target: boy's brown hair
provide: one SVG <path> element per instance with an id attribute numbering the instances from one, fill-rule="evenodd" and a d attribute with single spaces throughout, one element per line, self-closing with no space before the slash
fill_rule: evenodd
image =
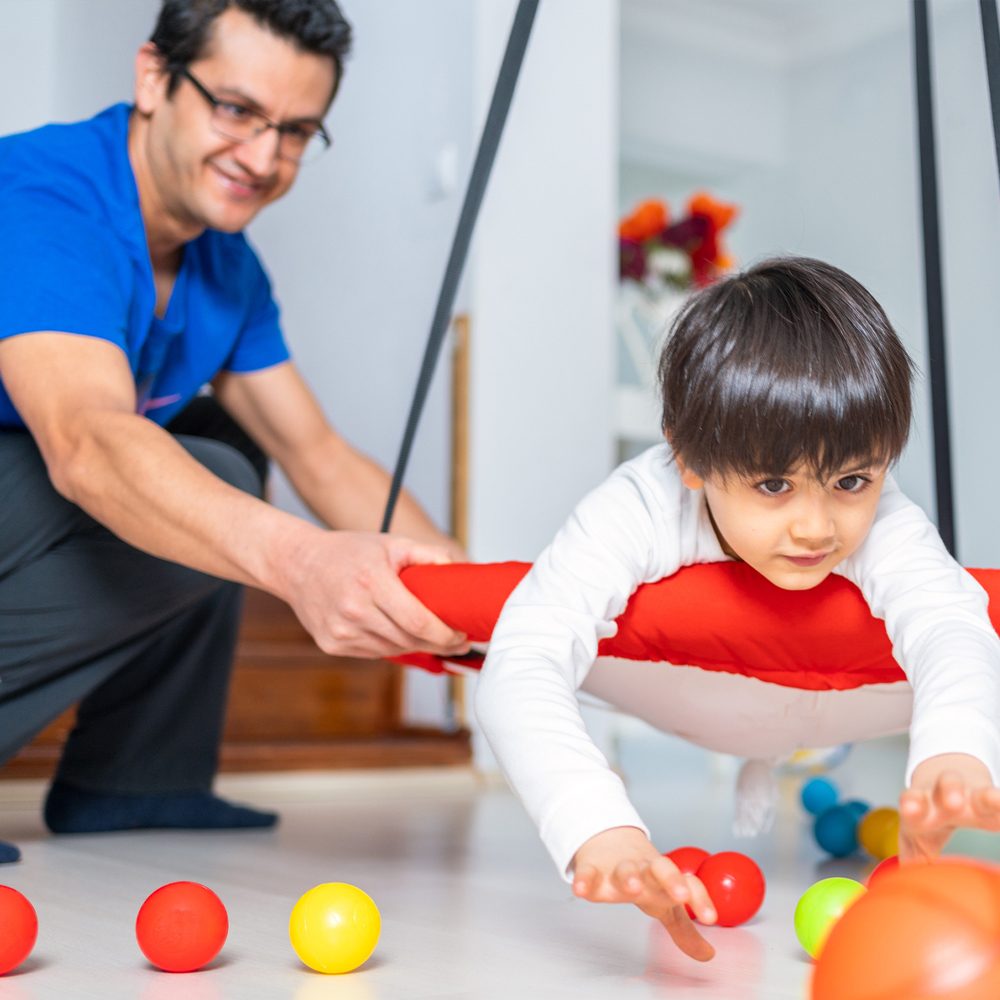
<path id="1" fill-rule="evenodd" d="M 742 273 L 723 280 L 695 295 L 676 319 L 659 361 L 659 382 L 663 400 L 662 427 L 675 452 L 699 475 L 750 477 L 758 475 L 782 476 L 803 463 L 823 480 L 846 466 L 891 463 L 899 456 L 908 438 L 914 365 L 877 301 L 860 283 L 833 265 L 809 258 L 789 257 L 763 261 Z"/>

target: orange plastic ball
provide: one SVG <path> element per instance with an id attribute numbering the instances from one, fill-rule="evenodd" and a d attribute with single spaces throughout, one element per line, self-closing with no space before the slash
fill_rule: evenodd
<path id="1" fill-rule="evenodd" d="M 900 864 L 898 855 L 893 855 L 880 861 L 870 873 L 867 878 L 866 885 L 870 889 L 877 884 L 881 884 L 883 878 L 891 872 L 897 870 Z"/>
<path id="2" fill-rule="evenodd" d="M 136 921 L 136 937 L 141 951 L 152 964 L 166 972 L 187 972 L 196 970 L 211 962 L 221 950 L 228 934 L 228 915 L 219 897 L 210 889 L 197 883 L 181 881 L 167 884 L 154 891 L 141 906 Z"/>
<path id="3" fill-rule="evenodd" d="M 36 942 L 38 927 L 37 915 L 31 903 L 22 893 L 8 886 L 0 886 L 0 974 L 4 974 L 16 968 L 28 957 Z"/>
<path id="4" fill-rule="evenodd" d="M 877 886 L 852 905 L 830 932 L 815 968 L 810 1000 L 984 1000 L 1000 996 L 1000 869 L 988 864 L 946 858 L 932 864 L 906 865 L 881 877 Z"/>

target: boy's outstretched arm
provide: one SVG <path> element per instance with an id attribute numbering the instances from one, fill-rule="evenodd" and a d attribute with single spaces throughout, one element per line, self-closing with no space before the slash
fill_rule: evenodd
<path id="1" fill-rule="evenodd" d="M 684 908 L 687 903 L 703 923 L 712 924 L 718 919 L 704 885 L 694 875 L 685 875 L 667 858 L 660 854 L 642 830 L 634 827 L 615 827 L 588 839 L 574 855 L 572 887 L 575 895 L 593 902 L 633 903 L 644 913 L 662 923 L 675 943 L 685 954 L 699 961 L 708 961 L 714 957 L 714 948 L 698 931 Z"/>
<path id="2" fill-rule="evenodd" d="M 900 800 L 900 829 L 899 848 L 901 861 L 926 860 L 937 856 L 955 829 L 964 827 L 1000 832 L 1000 788 L 995 787 L 989 770 L 981 760 L 968 754 L 955 753 L 938 755 L 924 760 L 914 771 L 909 788 L 902 793 Z"/>

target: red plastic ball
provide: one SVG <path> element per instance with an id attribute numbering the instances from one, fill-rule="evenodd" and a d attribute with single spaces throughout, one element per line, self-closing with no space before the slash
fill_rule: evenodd
<path id="1" fill-rule="evenodd" d="M 879 862 L 871 872 L 867 879 L 867 886 L 870 890 L 876 883 L 881 884 L 881 881 L 885 876 L 899 867 L 899 859 L 897 855 L 893 855 Z"/>
<path id="2" fill-rule="evenodd" d="M 34 946 L 37 938 L 38 922 L 36 913 L 31 903 L 22 893 L 8 886 L 0 886 L 0 974 L 5 974 L 18 966 L 27 958 Z"/>
<path id="3" fill-rule="evenodd" d="M 863 895 L 832 928 L 815 968 L 811 1000 L 974 1000 L 1000 997 L 1000 869 L 982 863 L 944 858 L 932 864 L 908 864 L 884 875 L 875 889 Z"/>
<path id="4" fill-rule="evenodd" d="M 759 866 L 750 858 L 738 852 L 722 852 L 711 856 L 699 866 L 696 875 L 702 881 L 717 912 L 719 926 L 732 927 L 744 923 L 753 917 L 761 907 L 766 891 L 765 879 Z"/>
<path id="5" fill-rule="evenodd" d="M 141 951 L 152 964 L 166 972 L 189 972 L 203 967 L 221 951 L 228 933 L 228 916 L 224 905 L 215 893 L 203 885 L 182 881 L 165 885 L 154 891 L 141 906 L 136 921 L 136 938 Z"/>
<path id="6" fill-rule="evenodd" d="M 672 861 L 682 873 L 694 875 L 700 866 L 710 855 L 708 851 L 692 846 L 683 846 L 664 854 L 666 858 Z"/>

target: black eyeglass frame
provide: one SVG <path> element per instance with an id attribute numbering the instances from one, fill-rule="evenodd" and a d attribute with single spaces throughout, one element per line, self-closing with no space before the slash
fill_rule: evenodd
<path id="1" fill-rule="evenodd" d="M 313 119 L 285 122 L 275 122 L 259 111 L 243 104 L 236 100 L 228 100 L 219 98 L 191 73 L 188 67 L 183 65 L 174 65 L 167 68 L 170 72 L 180 75 L 189 82 L 214 110 L 224 105 L 244 108 L 248 114 L 259 120 L 261 124 L 250 136 L 241 139 L 220 131 L 214 126 L 222 137 L 240 144 L 252 141 L 269 129 L 273 129 L 279 134 L 278 156 L 296 163 L 307 162 L 321 155 L 331 147 L 332 141 L 322 122 Z M 317 130 L 310 139 L 310 143 L 317 139 L 322 143 L 315 157 L 290 157 L 282 151 L 282 138 L 303 124 L 304 120 L 317 126 Z"/>

